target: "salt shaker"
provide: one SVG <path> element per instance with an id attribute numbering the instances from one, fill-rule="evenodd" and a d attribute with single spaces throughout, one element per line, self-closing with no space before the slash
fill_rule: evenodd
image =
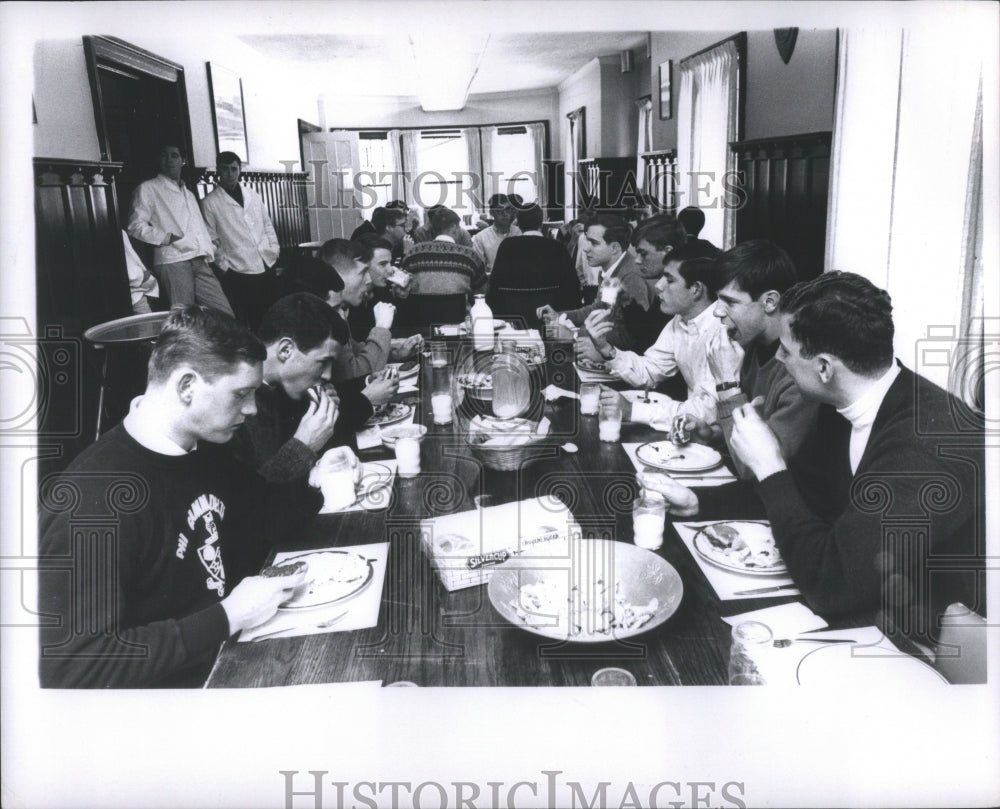
<path id="1" fill-rule="evenodd" d="M 764 677 L 759 672 L 755 657 L 770 647 L 773 637 L 771 629 L 765 624 L 755 621 L 745 621 L 735 626 L 732 631 L 732 641 L 728 671 L 730 685 L 766 685 Z"/>

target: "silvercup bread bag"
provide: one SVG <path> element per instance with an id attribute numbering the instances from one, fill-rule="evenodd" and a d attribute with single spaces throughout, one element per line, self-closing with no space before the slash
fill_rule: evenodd
<path id="1" fill-rule="evenodd" d="M 475 510 L 444 515 L 421 521 L 421 541 L 423 549 L 447 590 L 452 591 L 488 583 L 493 567 L 514 556 L 529 555 L 547 558 L 564 558 L 569 555 L 569 539 L 580 534 L 580 528 L 570 510 L 556 497 L 542 497 Z"/>

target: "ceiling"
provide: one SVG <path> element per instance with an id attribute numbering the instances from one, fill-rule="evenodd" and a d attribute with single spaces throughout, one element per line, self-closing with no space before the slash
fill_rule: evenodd
<path id="1" fill-rule="evenodd" d="M 311 74 L 311 79 L 326 92 L 347 95 L 385 96 L 417 96 L 420 91 L 408 34 L 256 34 L 239 36 L 241 41 L 268 59 Z M 631 49 L 636 60 L 645 57 L 646 32 L 534 32 L 516 33 L 491 33 L 469 93 L 476 94 L 532 90 L 555 87 L 596 56 L 616 55 L 622 50 Z M 441 39 L 441 48 L 461 51 L 464 45 L 461 34 L 448 29 L 447 40 Z"/>

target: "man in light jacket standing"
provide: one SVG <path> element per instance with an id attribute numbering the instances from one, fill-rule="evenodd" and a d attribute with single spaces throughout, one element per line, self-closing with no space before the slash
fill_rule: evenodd
<path id="1" fill-rule="evenodd" d="M 215 257 L 215 250 L 195 197 L 185 186 L 180 176 L 186 161 L 182 147 L 166 143 L 159 149 L 159 175 L 139 185 L 133 194 L 127 232 L 136 239 L 154 246 L 154 273 L 170 305 L 197 303 L 217 309 L 229 315 L 233 314 L 232 308 L 209 264 Z"/>
<path id="2" fill-rule="evenodd" d="M 221 152 L 217 158 L 217 173 L 219 185 L 202 201 L 202 212 L 216 252 L 216 265 L 223 274 L 222 283 L 238 319 L 252 330 L 258 329 L 264 313 L 277 298 L 277 278 L 274 268 L 279 256 L 279 243 L 275 230 L 260 196 L 252 188 L 239 184 L 242 166 L 239 156 L 232 152 Z"/>

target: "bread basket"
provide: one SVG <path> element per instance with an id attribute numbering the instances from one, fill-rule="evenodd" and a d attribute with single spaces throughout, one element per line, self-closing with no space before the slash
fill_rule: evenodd
<path id="1" fill-rule="evenodd" d="M 547 423 L 539 435 L 538 426 L 524 419 L 515 419 L 502 423 L 498 420 L 480 418 L 472 421 L 466 440 L 472 455 L 488 468 L 499 471 L 514 471 L 543 458 L 556 457 L 558 442 L 547 434 Z M 506 438 L 512 443 L 500 443 Z"/>

